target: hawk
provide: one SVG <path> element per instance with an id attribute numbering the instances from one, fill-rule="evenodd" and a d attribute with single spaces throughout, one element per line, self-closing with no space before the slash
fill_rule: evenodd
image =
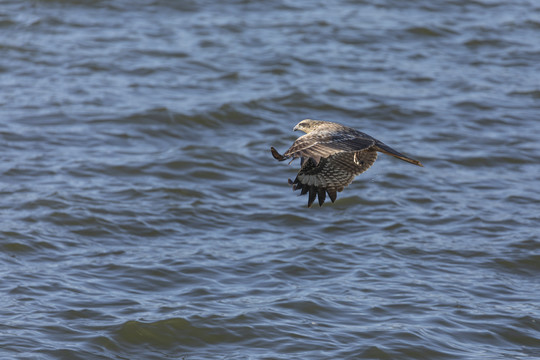
<path id="1" fill-rule="evenodd" d="M 377 151 L 392 156 L 418 166 L 423 166 L 420 162 L 402 154 L 380 141 L 364 133 L 337 123 L 326 121 L 306 119 L 299 122 L 293 129 L 302 131 L 306 134 L 298 138 L 288 150 L 282 155 L 272 146 L 271 151 L 274 158 L 280 161 L 292 158 L 290 162 L 297 158 L 301 158 L 301 167 L 294 181 L 287 180 L 294 190 L 301 190 L 300 196 L 309 193 L 308 202 L 309 208 L 318 196 L 319 207 L 323 205 L 327 193 L 333 203 L 336 199 L 337 192 L 341 192 L 345 186 L 349 185 L 357 175 L 362 173 L 372 166 L 377 157 Z"/>

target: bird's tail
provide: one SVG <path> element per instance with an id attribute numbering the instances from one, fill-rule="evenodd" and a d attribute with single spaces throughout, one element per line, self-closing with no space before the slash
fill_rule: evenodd
<path id="1" fill-rule="evenodd" d="M 387 145 L 379 141 L 377 141 L 374 147 L 374 149 L 385 154 L 390 155 L 415 165 L 423 167 L 423 165 L 417 160 L 408 157 L 404 155 L 393 149 Z"/>

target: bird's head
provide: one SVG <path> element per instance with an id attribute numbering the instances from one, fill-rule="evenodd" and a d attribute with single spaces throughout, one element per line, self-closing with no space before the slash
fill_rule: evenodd
<path id="1" fill-rule="evenodd" d="M 329 122 L 318 120 L 305 119 L 305 120 L 300 121 L 293 129 L 293 131 L 299 130 L 304 132 L 307 134 L 318 128 L 319 126 Z"/>

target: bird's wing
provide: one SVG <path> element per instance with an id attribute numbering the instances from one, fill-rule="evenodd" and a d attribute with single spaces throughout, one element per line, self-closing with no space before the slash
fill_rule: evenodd
<path id="1" fill-rule="evenodd" d="M 375 144 L 375 140 L 368 135 L 358 132 L 319 132 L 315 131 L 298 138 L 293 144 L 283 155 L 286 158 L 292 157 L 293 159 L 298 158 L 310 158 L 314 160 L 316 164 L 323 158 L 343 152 L 352 152 L 367 149 Z"/>
<path id="2" fill-rule="evenodd" d="M 340 152 L 336 153 L 327 157 L 322 157 L 318 163 L 311 157 L 306 160 L 303 165 L 294 181 L 289 180 L 289 183 L 293 186 L 293 190 L 301 190 L 301 196 L 309 192 L 308 207 L 310 207 L 318 195 L 319 205 L 323 205 L 327 193 L 333 203 L 337 196 L 337 192 L 342 191 L 344 187 L 350 184 L 353 180 L 355 176 L 367 170 L 375 161 L 377 157 L 377 153 L 374 149 L 370 148 L 358 151 Z"/>
<path id="3" fill-rule="evenodd" d="M 415 165 L 423 167 L 423 166 L 420 162 L 420 161 L 413 159 L 400 153 L 389 146 L 378 140 L 377 139 L 375 144 L 374 149 L 385 154 L 390 155 Z"/>

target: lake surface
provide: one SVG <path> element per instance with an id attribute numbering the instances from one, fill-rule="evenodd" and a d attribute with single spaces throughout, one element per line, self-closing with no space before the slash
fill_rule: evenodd
<path id="1" fill-rule="evenodd" d="M 540 349 L 540 3 L 531 0 L 423 1 L 208 1 L 201 0 L 5 1 L 0 2 L 0 234 L 1 262 L 0 359 L 539 359 Z M 294 177 L 300 163 L 279 163 L 270 156 L 270 145 L 284 152 L 299 135 L 291 129 L 303 118 L 337 121 L 367 133 L 425 164 L 423 169 L 381 154 L 375 165 L 339 194 L 337 202 L 306 208 L 307 198 L 291 191 L 286 179 Z"/>

